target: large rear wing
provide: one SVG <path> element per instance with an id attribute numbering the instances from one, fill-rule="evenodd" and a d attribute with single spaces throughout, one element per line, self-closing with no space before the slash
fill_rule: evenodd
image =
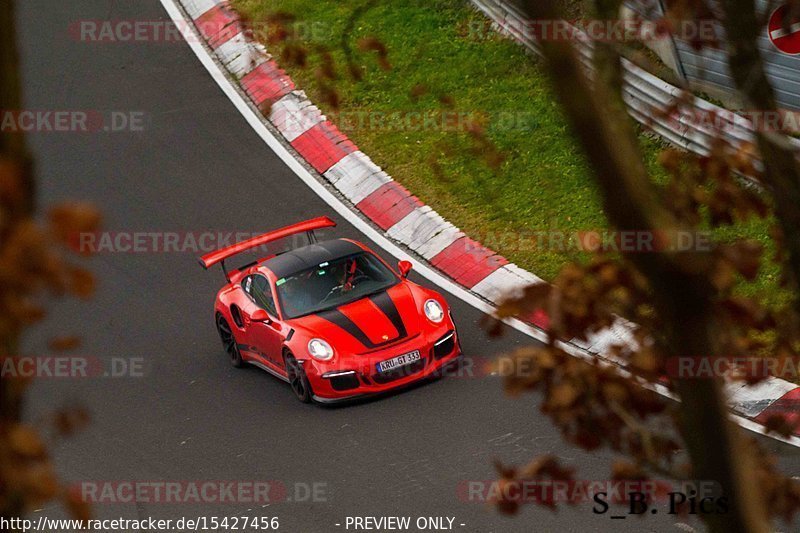
<path id="1" fill-rule="evenodd" d="M 316 242 L 313 230 L 336 226 L 335 222 L 328 217 L 323 216 L 284 227 L 249 239 L 215 251 L 209 253 L 199 258 L 200 265 L 207 269 L 220 262 L 226 278 L 230 281 L 225 264 L 225 260 L 233 256 L 259 246 L 299 233 L 306 233 L 310 244 Z"/>

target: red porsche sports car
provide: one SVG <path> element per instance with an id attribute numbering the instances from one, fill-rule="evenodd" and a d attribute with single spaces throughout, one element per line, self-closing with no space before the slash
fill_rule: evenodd
<path id="1" fill-rule="evenodd" d="M 317 242 L 313 230 L 336 225 L 330 218 L 320 217 L 276 230 L 210 253 L 199 259 L 204 269 L 220 263 L 228 281 L 215 298 L 215 322 L 226 352 L 233 365 L 253 364 L 288 382 L 300 402 L 331 402 L 387 391 L 432 375 L 461 355 L 459 339 L 447 304 L 440 294 L 409 281 L 407 276 L 412 266 L 409 261 L 399 261 L 397 273 L 365 245 L 349 239 L 339 239 Z M 308 236 L 308 245 L 266 257 L 232 271 L 225 268 L 225 260 L 247 250 L 303 232 Z"/>

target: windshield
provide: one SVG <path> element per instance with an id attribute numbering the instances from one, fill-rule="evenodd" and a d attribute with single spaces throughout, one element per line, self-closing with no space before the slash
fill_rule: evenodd
<path id="1" fill-rule="evenodd" d="M 345 304 L 386 289 L 395 284 L 398 280 L 395 274 L 373 255 L 365 252 L 322 263 L 315 267 L 281 279 L 276 282 L 277 291 L 282 310 L 286 318 L 294 318 Z"/>

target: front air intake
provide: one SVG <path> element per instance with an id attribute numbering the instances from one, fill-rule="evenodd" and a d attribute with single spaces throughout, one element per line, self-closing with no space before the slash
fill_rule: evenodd
<path id="1" fill-rule="evenodd" d="M 434 343 L 433 350 L 434 358 L 438 360 L 443 358 L 451 354 L 455 347 L 455 332 L 451 330 L 437 341 Z"/>

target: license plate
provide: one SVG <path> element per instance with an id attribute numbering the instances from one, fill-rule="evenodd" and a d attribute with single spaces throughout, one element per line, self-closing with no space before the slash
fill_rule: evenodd
<path id="1" fill-rule="evenodd" d="M 376 366 L 378 372 L 384 372 L 396 369 L 400 367 L 405 366 L 420 360 L 420 353 L 417 349 L 416 351 L 401 355 L 388 360 L 377 363 Z"/>

